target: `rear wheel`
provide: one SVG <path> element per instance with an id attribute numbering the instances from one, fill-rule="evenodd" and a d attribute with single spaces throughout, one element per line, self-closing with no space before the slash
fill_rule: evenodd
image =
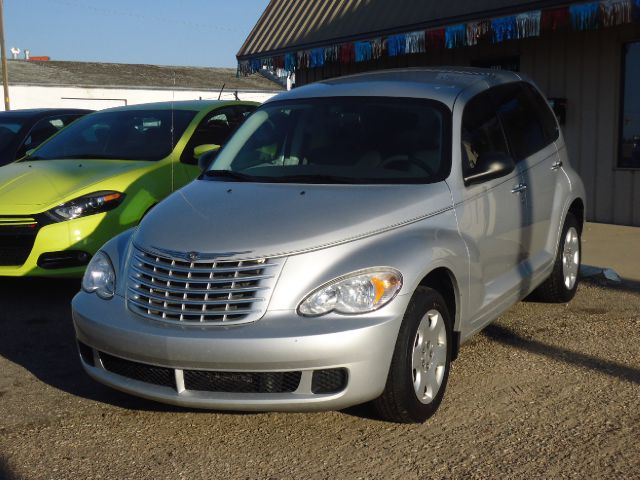
<path id="1" fill-rule="evenodd" d="M 581 247 L 580 230 L 578 222 L 573 214 L 568 213 L 565 221 L 558 251 L 553 270 L 551 274 L 544 283 L 540 285 L 534 293 L 534 298 L 539 301 L 551 303 L 565 303 L 570 301 L 575 295 L 579 281 L 579 270 L 581 259 Z"/>
<path id="2" fill-rule="evenodd" d="M 386 420 L 402 423 L 418 423 L 423 422 L 434 414 L 441 403 L 447 383 L 451 359 L 452 343 L 452 323 L 443 297 L 433 289 L 425 287 L 419 287 L 414 294 L 408 307 L 399 333 L 384 392 L 373 404 L 379 415 Z"/>

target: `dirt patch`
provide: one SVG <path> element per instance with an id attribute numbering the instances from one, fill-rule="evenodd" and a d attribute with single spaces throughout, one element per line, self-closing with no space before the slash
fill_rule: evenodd
<path id="1" fill-rule="evenodd" d="M 236 414 L 178 409 L 124 395 L 91 381 L 79 368 L 67 303 L 76 290 L 60 291 L 43 298 L 42 307 L 16 300 L 21 292 L 0 291 L 0 329 L 0 390 L 9 392 L 0 396 L 0 477 L 32 479 L 120 478 L 127 479 L 368 478 L 395 479 L 508 477 L 513 478 L 640 478 L 640 411 L 637 407 L 640 396 L 640 294 L 634 291 L 602 288 L 585 283 L 571 305 L 546 305 L 532 302 L 520 303 L 462 348 L 451 372 L 448 390 L 439 413 L 424 425 L 396 425 L 376 420 L 365 405 L 345 411 L 304 414 Z M 48 319 L 35 328 L 25 329 L 19 318 Z"/>

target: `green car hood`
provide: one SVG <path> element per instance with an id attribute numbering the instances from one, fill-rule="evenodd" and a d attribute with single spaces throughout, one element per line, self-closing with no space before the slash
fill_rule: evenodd
<path id="1" fill-rule="evenodd" d="M 124 174 L 136 170 L 146 170 L 151 165 L 147 162 L 120 160 L 43 160 L 39 161 L 13 163 L 0 168 L 0 214 L 8 215 L 36 213 L 72 199 L 68 197 L 89 193 L 81 191 L 108 178 Z"/>

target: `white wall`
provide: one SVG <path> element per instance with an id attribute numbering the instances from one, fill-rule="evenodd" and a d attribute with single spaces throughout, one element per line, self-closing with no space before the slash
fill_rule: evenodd
<path id="1" fill-rule="evenodd" d="M 20 109 L 53 107 L 60 108 L 85 108 L 97 110 L 117 106 L 164 101 L 172 101 L 202 99 L 218 99 L 219 91 L 198 91 L 155 89 L 94 88 L 39 86 L 18 86 L 9 86 L 10 105 L 12 110 Z M 272 97 L 277 92 L 262 92 L 238 91 L 239 100 L 263 102 Z M 234 100 L 234 90 L 229 90 L 222 93 L 221 100 Z M 4 104 L 0 108 L 4 109 Z"/>

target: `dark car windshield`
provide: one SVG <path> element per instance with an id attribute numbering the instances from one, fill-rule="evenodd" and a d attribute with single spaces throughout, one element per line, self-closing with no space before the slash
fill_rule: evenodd
<path id="1" fill-rule="evenodd" d="M 159 160 L 169 155 L 189 124 L 196 115 L 197 111 L 166 109 L 168 110 L 122 110 L 99 112 L 81 118 L 37 149 L 32 156 L 25 157 L 26 160 L 44 160 L 69 158 L 143 160 L 152 161 Z"/>
<path id="2" fill-rule="evenodd" d="M 448 174 L 450 167 L 450 112 L 445 105 L 431 100 L 381 97 L 332 97 L 328 98 L 274 102 L 261 107 L 246 121 L 221 152 L 203 178 L 231 181 L 280 182 L 291 183 L 430 183 L 443 180 Z"/>

